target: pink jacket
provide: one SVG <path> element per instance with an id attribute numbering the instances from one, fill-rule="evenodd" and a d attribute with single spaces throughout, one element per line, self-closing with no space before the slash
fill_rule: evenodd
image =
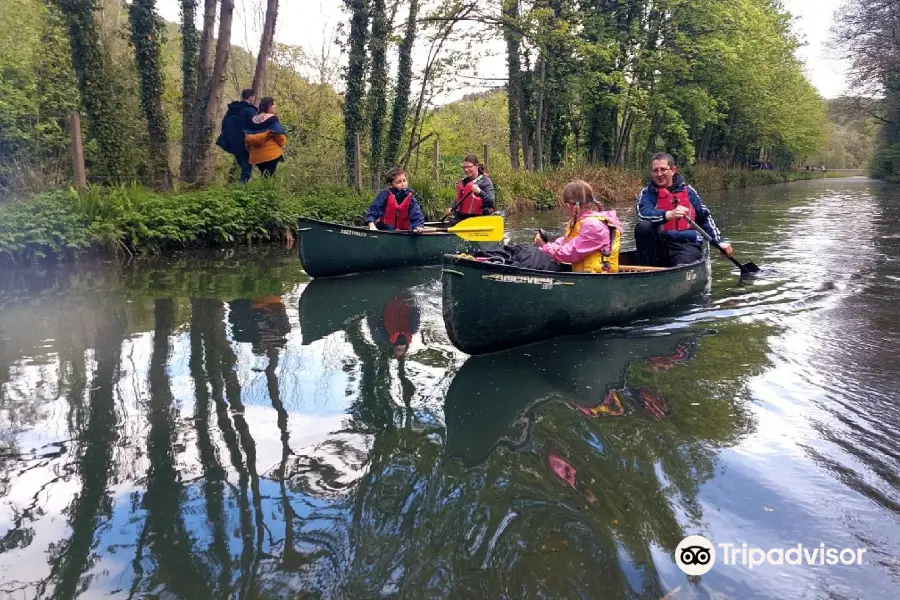
<path id="1" fill-rule="evenodd" d="M 589 255 L 597 251 L 607 252 L 611 251 L 611 241 L 609 229 L 603 222 L 595 219 L 588 219 L 582 225 L 578 236 L 569 242 L 565 242 L 565 237 L 563 236 L 554 241 L 543 245 L 540 250 L 558 263 L 573 264 L 585 259 Z M 606 216 L 621 234 L 623 228 L 614 211 L 606 211 L 600 212 L 588 209 L 578 215 L 577 220 L 580 221 L 590 216 Z"/>

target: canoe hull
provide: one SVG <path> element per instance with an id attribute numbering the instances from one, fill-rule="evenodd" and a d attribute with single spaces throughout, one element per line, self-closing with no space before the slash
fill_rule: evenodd
<path id="1" fill-rule="evenodd" d="M 470 251 L 474 245 L 457 236 L 446 232 L 422 234 L 402 232 L 373 231 L 363 227 L 347 226 L 311 219 L 300 218 L 298 222 L 299 233 L 297 242 L 299 257 L 307 274 L 312 277 L 329 277 L 369 271 L 374 271 L 440 263 L 443 254 Z"/>
<path id="2" fill-rule="evenodd" d="M 554 273 L 481 262 L 452 255 L 444 255 L 442 275 L 442 313 L 449 339 L 459 350 L 474 355 L 494 352 L 564 335 L 583 333 L 653 315 L 680 305 L 708 290 L 711 272 L 707 250 L 699 262 L 660 271 L 604 275 L 580 273 Z M 629 253 L 623 253 L 623 263 L 634 259 Z"/>

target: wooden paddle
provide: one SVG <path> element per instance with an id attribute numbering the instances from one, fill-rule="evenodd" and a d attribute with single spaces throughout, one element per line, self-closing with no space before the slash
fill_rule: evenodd
<path id="1" fill-rule="evenodd" d="M 483 242 L 498 242 L 503 240 L 504 236 L 504 221 L 503 217 L 494 215 L 472 217 L 464 220 L 458 224 L 446 229 L 427 230 L 422 233 L 440 233 L 446 231 L 454 234 L 468 241 Z"/>
<path id="2" fill-rule="evenodd" d="M 742 264 L 737 260 L 725 252 L 712 238 L 709 234 L 698 225 L 688 216 L 684 216 L 683 218 L 699 232 L 708 242 L 719 250 L 721 254 L 727 258 L 739 268 L 742 275 L 754 273 L 760 271 L 759 267 L 752 262 L 749 262 Z"/>

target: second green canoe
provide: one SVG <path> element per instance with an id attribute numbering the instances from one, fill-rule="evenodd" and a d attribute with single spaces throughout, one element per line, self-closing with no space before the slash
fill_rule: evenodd
<path id="1" fill-rule="evenodd" d="M 312 277 L 329 277 L 361 272 L 383 270 L 431 264 L 440 264 L 442 255 L 447 253 L 466 252 L 483 245 L 465 241 L 455 234 L 444 232 L 417 234 L 410 232 L 401 232 L 370 230 L 366 227 L 348 226 L 307 218 L 300 218 L 298 222 L 299 233 L 297 242 L 300 260 L 306 273 Z M 497 244 L 483 244 L 492 246 Z"/>
<path id="2" fill-rule="evenodd" d="M 614 274 L 600 274 L 540 271 L 484 262 L 452 255 L 445 255 L 442 274 L 443 318 L 450 341 L 460 350 L 472 355 L 494 352 L 564 335 L 582 333 L 675 309 L 706 290 L 710 280 L 709 248 L 704 247 L 703 258 L 695 263 L 649 272 L 621 272 Z M 620 265 L 635 264 L 634 251 L 620 254 Z"/>

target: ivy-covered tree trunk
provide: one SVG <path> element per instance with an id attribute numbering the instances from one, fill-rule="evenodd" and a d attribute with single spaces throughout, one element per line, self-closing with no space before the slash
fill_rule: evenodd
<path id="1" fill-rule="evenodd" d="M 519 157 L 521 129 L 521 107 L 520 102 L 522 97 L 521 80 L 521 66 L 519 54 L 519 36 L 515 29 L 518 16 L 518 0 L 504 0 L 502 7 L 502 16 L 504 24 L 504 37 L 507 48 L 508 81 L 507 86 L 509 137 L 509 145 L 511 165 L 513 170 L 518 171 L 520 167 Z"/>
<path id="2" fill-rule="evenodd" d="M 349 36 L 349 47 L 348 66 L 345 73 L 346 89 L 343 111 L 344 115 L 345 145 L 345 162 L 347 169 L 347 180 L 351 186 L 355 185 L 355 152 L 354 143 L 356 134 L 361 133 L 363 127 L 364 113 L 363 106 L 365 90 L 366 46 L 368 31 L 369 14 L 366 0 L 343 0 L 351 12 L 351 18 Z"/>
<path id="3" fill-rule="evenodd" d="M 385 164 L 396 165 L 409 111 L 409 98 L 412 80 L 412 65 L 411 54 L 416 35 L 416 22 L 418 7 L 418 0 L 410 0 L 409 13 L 407 18 L 405 34 L 399 48 L 397 77 L 391 123 L 388 135 Z"/>
<path id="4" fill-rule="evenodd" d="M 383 133 L 387 110 L 387 49 L 390 32 L 390 26 L 386 12 L 385 0 L 373 0 L 372 9 L 372 29 L 369 43 L 372 66 L 369 78 L 370 86 L 369 92 L 371 123 L 370 152 L 370 164 L 373 190 L 377 190 L 380 186 L 383 168 L 382 156 L 383 150 Z"/>
<path id="5" fill-rule="evenodd" d="M 212 72 L 212 49 L 218 0 L 204 0 L 204 9 L 203 28 L 199 48 L 199 56 L 195 66 L 196 78 L 192 105 L 184 108 L 191 113 L 188 119 L 191 125 L 189 130 L 185 130 L 183 134 L 181 169 L 182 180 L 193 183 L 197 181 L 198 165 L 199 142 L 203 119 L 209 97 Z M 181 27 L 187 27 L 186 22 Z"/>
<path id="6" fill-rule="evenodd" d="M 254 75 L 251 87 L 257 97 L 262 96 L 264 92 L 267 64 L 272 52 L 278 9 L 278 0 L 267 0 L 267 7 L 265 21 L 261 39 L 260 49 L 256 64 Z"/>
<path id="7" fill-rule="evenodd" d="M 182 155 L 180 167 L 180 174 L 182 179 L 187 179 L 190 161 L 186 160 L 190 153 L 190 139 L 194 132 L 196 111 L 198 56 L 200 39 L 195 25 L 196 11 L 198 4 L 198 0 L 181 0 L 181 10 L 182 22 L 181 26 L 182 44 Z"/>
<path id="8" fill-rule="evenodd" d="M 160 41 L 163 25 L 155 10 L 155 0 L 133 0 L 129 8 L 129 19 L 131 27 L 131 38 L 134 49 L 135 62 L 140 81 L 141 103 L 147 122 L 149 138 L 149 156 L 155 185 L 161 189 L 171 189 L 172 181 L 168 157 L 168 125 L 162 102 L 163 82 L 160 61 Z"/>
<path id="9" fill-rule="evenodd" d="M 218 116 L 224 82 L 226 68 L 230 53 L 230 45 L 231 30 L 234 6 L 234 0 L 221 0 L 219 20 L 219 25 L 214 66 L 210 79 L 208 94 L 200 100 L 204 107 L 197 143 L 197 158 L 193 175 L 189 180 L 193 182 L 207 182 L 211 176 L 209 160 L 214 130 Z"/>
<path id="10" fill-rule="evenodd" d="M 99 160 L 91 168 L 91 174 L 107 182 L 128 180 L 132 175 L 127 166 L 128 141 L 120 134 L 125 128 L 122 124 L 122 117 L 110 75 L 109 58 L 99 43 L 99 32 L 95 18 L 96 0 L 56 0 L 65 19 L 68 29 L 74 70 L 77 76 L 81 102 L 86 118 L 88 135 L 97 143 Z"/>

